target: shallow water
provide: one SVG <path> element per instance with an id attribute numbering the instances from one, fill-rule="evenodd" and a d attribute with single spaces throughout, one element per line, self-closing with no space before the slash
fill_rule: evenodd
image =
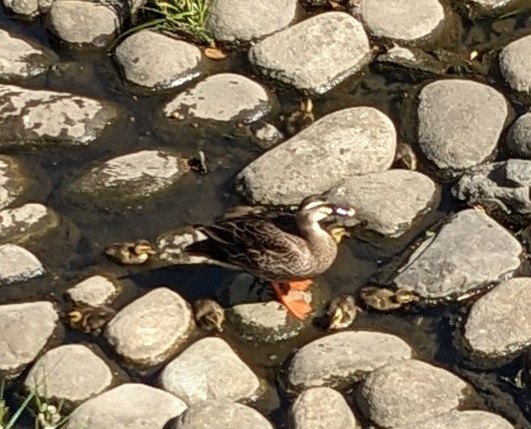
<path id="1" fill-rule="evenodd" d="M 39 22 L 20 22 L 0 8 L 0 27 L 25 35 L 55 50 L 64 66 L 61 70 L 24 82 L 23 86 L 64 90 L 116 102 L 126 111 L 125 117 L 87 148 L 59 148 L 40 150 L 21 150 L 14 148 L 4 151 L 16 155 L 32 172 L 35 184 L 27 200 L 41 202 L 57 211 L 66 221 L 59 233 L 29 247 L 49 269 L 51 275 L 19 285 L 3 286 L 0 303 L 42 299 L 51 299 L 63 304 L 63 292 L 77 281 L 93 273 L 106 272 L 124 276 L 124 292 L 114 306 L 119 308 L 154 287 L 161 285 L 170 286 L 189 300 L 213 296 L 220 285 L 235 274 L 218 268 L 184 267 L 150 270 L 144 267 L 124 268 L 112 264 L 101 255 L 102 249 L 111 242 L 140 238 L 153 238 L 160 233 L 186 224 L 208 222 L 238 201 L 232 189 L 232 180 L 236 173 L 262 152 L 247 139 L 227 136 L 224 131 L 171 125 L 157 114 L 168 94 L 148 95 L 124 84 L 110 56 L 104 52 L 71 51 L 49 39 Z M 411 343 L 421 358 L 440 364 L 458 373 L 476 386 L 480 395 L 477 406 L 500 413 L 520 428 L 531 428 L 527 393 L 504 381 L 500 377 L 513 378 L 522 364 L 520 358 L 496 371 L 476 370 L 478 362 L 468 362 L 454 345 L 453 331 L 467 305 L 461 304 L 429 309 L 389 314 L 365 313 L 356 321 L 356 328 L 395 333 Z M 206 176 L 188 175 L 161 198 L 124 210 L 99 208 L 88 201 L 72 201 L 65 191 L 65 184 L 92 164 L 141 148 L 173 148 L 189 156 L 203 149 L 212 171 Z M 343 246 L 336 265 L 326 276 L 331 295 L 354 291 L 367 281 L 386 281 L 428 227 L 460 207 L 449 195 L 449 185 L 444 183 L 441 205 L 401 240 L 383 240 L 377 237 L 356 235 Z M 392 118 L 403 140 L 411 143 L 415 125 L 407 107 L 420 87 L 429 81 L 408 71 L 382 71 L 373 65 L 314 101 L 316 118 L 339 109 L 359 105 L 375 106 Z M 464 58 L 473 50 L 478 50 L 483 65 L 472 72 L 464 71 L 458 61 L 448 77 L 466 76 L 488 83 L 503 93 L 511 102 L 516 114 L 524 112 L 526 102 L 514 97 L 501 81 L 495 59 L 499 48 L 516 38 L 531 32 L 531 4 L 526 11 L 504 19 L 482 19 L 473 21 L 455 16 L 445 38 L 427 50 L 445 49 Z M 279 365 L 294 349 L 323 334 L 315 327 L 294 339 L 277 345 L 258 346 L 239 339 L 237 333 L 228 332 L 224 336 L 259 374 L 282 385 L 282 369 Z M 257 404 L 280 428 L 284 427 L 287 398 L 273 394 Z M 233 52 L 227 60 L 215 65 L 216 71 L 227 70 L 252 75 L 243 54 Z M 301 98 L 294 92 L 277 88 L 261 80 L 277 93 L 283 111 L 292 110 Z M 66 342 L 95 342 L 112 357 L 111 352 L 102 339 L 67 331 Z M 156 371 L 141 375 L 133 369 L 123 368 L 132 378 L 149 382 L 157 376 Z M 269 119 L 278 126 L 280 111 L 276 110 Z M 437 179 L 421 162 L 420 170 Z"/>

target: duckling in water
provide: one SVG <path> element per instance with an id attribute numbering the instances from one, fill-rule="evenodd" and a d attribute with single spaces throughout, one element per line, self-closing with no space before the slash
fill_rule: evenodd
<path id="1" fill-rule="evenodd" d="M 299 109 L 292 112 L 285 118 L 285 128 L 286 132 L 290 137 L 296 134 L 313 123 L 315 121 L 315 117 L 313 113 L 313 104 L 312 100 L 308 98 L 300 103 Z"/>
<path id="2" fill-rule="evenodd" d="M 328 304 L 326 313 L 327 325 L 327 330 L 336 330 L 345 328 L 351 325 L 355 319 L 360 309 L 356 304 L 354 297 L 352 295 L 344 294 L 332 300 Z"/>
<path id="3" fill-rule="evenodd" d="M 104 327 L 107 323 L 116 313 L 116 311 L 110 307 L 106 306 L 93 307 L 88 305 L 76 305 L 71 310 L 66 313 L 66 322 L 71 328 L 85 333 L 89 333 L 95 335 L 100 335 Z"/>
<path id="4" fill-rule="evenodd" d="M 418 302 L 421 298 L 412 291 L 402 290 L 393 290 L 386 288 L 371 286 L 361 288 L 359 295 L 361 299 L 367 307 L 380 311 L 388 311 L 401 308 L 413 302 Z"/>
<path id="5" fill-rule="evenodd" d="M 139 240 L 135 242 L 114 243 L 104 249 L 104 253 L 116 262 L 126 265 L 137 265 L 142 264 L 148 260 L 151 256 L 157 254 L 154 247 L 148 240 Z"/>
<path id="6" fill-rule="evenodd" d="M 223 332 L 223 325 L 225 318 L 225 312 L 223 307 L 215 301 L 208 299 L 201 299 L 193 302 L 194 317 L 198 326 L 207 331 L 215 329 L 220 332 Z"/>

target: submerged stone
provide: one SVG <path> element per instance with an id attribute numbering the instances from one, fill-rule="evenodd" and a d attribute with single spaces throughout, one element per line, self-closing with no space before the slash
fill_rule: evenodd
<path id="1" fill-rule="evenodd" d="M 0 286 L 7 284 L 24 281 L 29 279 L 43 275 L 45 271 L 43 266 L 36 256 L 27 250 L 19 246 L 9 243 L 7 244 L 0 245 Z"/>
<path id="2" fill-rule="evenodd" d="M 501 51 L 499 59 L 501 72 L 505 80 L 513 90 L 531 95 L 531 71 L 530 67 L 531 49 L 531 34 L 516 40 L 508 45 Z"/>
<path id="3" fill-rule="evenodd" d="M 8 206 L 20 196 L 24 192 L 26 182 L 21 171 L 21 168 L 13 158 L 6 156 L 0 154 L 0 210 Z"/>
<path id="4" fill-rule="evenodd" d="M 57 227 L 60 222 L 58 215 L 52 210 L 41 204 L 33 203 L 29 203 L 22 206 L 0 211 L 0 243 L 22 243 L 30 240 L 34 240 L 38 237 L 44 235 L 51 230 Z"/>

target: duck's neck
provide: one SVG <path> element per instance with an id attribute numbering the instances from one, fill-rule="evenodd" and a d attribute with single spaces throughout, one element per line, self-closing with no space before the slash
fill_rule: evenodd
<path id="1" fill-rule="evenodd" d="M 328 255 L 332 252 L 334 256 L 337 249 L 337 244 L 331 235 L 321 227 L 321 225 L 316 221 L 311 222 L 298 220 L 298 226 L 300 235 L 305 239 L 311 252 L 318 258 L 324 254 Z"/>

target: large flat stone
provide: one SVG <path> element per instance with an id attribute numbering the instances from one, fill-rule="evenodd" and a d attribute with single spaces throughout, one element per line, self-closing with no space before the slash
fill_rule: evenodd
<path id="1" fill-rule="evenodd" d="M 424 297 L 435 298 L 461 294 L 503 279 L 512 274 L 520 265 L 521 245 L 509 232 L 487 215 L 474 209 L 468 209 L 460 212 L 441 228 L 438 234 L 425 241 L 410 257 L 406 264 L 395 278 L 394 283 L 401 289 L 412 290 Z"/>
<path id="2" fill-rule="evenodd" d="M 21 243 L 36 239 L 44 235 L 55 228 L 60 224 L 59 216 L 51 209 L 41 204 L 33 203 L 29 203 L 22 206 L 0 211 L 0 244 L 9 242 L 12 243 Z"/>
<path id="3" fill-rule="evenodd" d="M 500 69 L 505 80 L 513 90 L 531 95 L 531 44 L 531 34 L 516 40 L 508 45 L 501 51 L 499 59 Z"/>
<path id="4" fill-rule="evenodd" d="M 390 119 L 380 111 L 370 107 L 357 107 L 337 111 L 325 116 L 287 141 L 265 153 L 242 170 L 236 178 L 236 187 L 238 192 L 254 203 L 265 204 L 297 204 L 306 196 L 326 191 L 343 179 L 356 174 L 366 174 L 386 170 L 392 164 L 396 147 L 396 133 L 394 125 Z"/>
<path id="5" fill-rule="evenodd" d="M 363 27 L 357 20 L 345 13 L 339 12 L 328 12 L 310 18 L 285 30 L 280 31 L 255 44 L 249 51 L 249 61 L 262 73 L 271 78 L 294 87 L 298 90 L 307 93 L 322 94 L 330 89 L 365 66 L 370 58 L 370 48 L 368 39 Z M 323 35 L 326 35 L 326 42 L 323 41 Z"/>
<path id="6" fill-rule="evenodd" d="M 43 266 L 36 256 L 24 248 L 13 244 L 6 244 L 0 245 L 0 285 L 9 284 L 26 280 L 43 275 L 45 271 Z"/>

